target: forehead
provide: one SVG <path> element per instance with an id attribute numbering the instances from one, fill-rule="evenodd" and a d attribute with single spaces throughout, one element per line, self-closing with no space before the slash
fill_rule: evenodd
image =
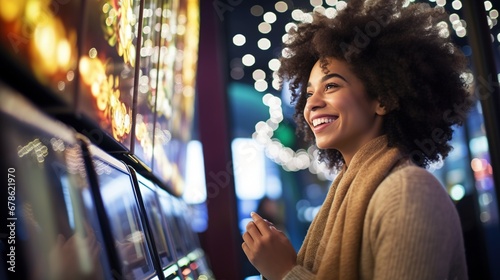
<path id="1" fill-rule="evenodd" d="M 322 76 L 326 74 L 335 73 L 342 73 L 347 75 L 351 75 L 353 74 L 349 67 L 349 65 L 347 62 L 333 58 L 328 58 L 325 60 L 318 60 L 314 65 L 311 70 L 310 77 L 314 75 Z"/>
<path id="2" fill-rule="evenodd" d="M 333 58 L 328 58 L 324 60 L 318 60 L 314 65 L 311 70 L 309 77 L 309 83 L 319 82 L 324 76 L 334 73 L 339 75 L 347 79 L 351 79 L 356 78 L 354 74 L 351 70 L 348 63 L 344 61 Z"/>

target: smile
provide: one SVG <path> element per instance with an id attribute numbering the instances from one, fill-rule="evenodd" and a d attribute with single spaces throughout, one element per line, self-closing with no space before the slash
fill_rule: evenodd
<path id="1" fill-rule="evenodd" d="M 312 120 L 313 127 L 316 127 L 322 124 L 329 123 L 330 123 L 336 120 L 339 117 L 333 116 L 335 117 L 323 117 L 315 119 Z"/>

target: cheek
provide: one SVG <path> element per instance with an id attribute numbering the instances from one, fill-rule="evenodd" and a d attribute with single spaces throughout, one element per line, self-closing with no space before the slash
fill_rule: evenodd
<path id="1" fill-rule="evenodd" d="M 342 115 L 351 114 L 355 108 L 356 107 L 356 103 L 354 99 L 350 96 L 348 94 L 344 94 L 340 95 L 340 94 L 336 96 L 331 98 L 329 104 L 334 108 Z"/>
<path id="2" fill-rule="evenodd" d="M 363 98 L 353 95 L 348 95 L 350 96 L 346 96 L 342 99 L 337 101 L 336 106 L 345 114 L 353 115 L 354 116 L 363 118 L 363 116 L 367 116 L 369 113 L 371 109 L 369 105 Z"/>

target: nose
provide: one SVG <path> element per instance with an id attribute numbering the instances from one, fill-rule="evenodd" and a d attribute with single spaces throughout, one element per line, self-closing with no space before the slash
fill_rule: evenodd
<path id="1" fill-rule="evenodd" d="M 325 103 L 320 93 L 314 93 L 307 99 L 305 107 L 306 112 L 307 111 L 314 111 L 321 108 L 325 106 Z"/>

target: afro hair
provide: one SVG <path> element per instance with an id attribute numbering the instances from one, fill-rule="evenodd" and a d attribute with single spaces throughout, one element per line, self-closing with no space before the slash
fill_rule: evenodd
<path id="1" fill-rule="evenodd" d="M 284 45 L 284 54 L 280 59 L 281 65 L 278 73 L 282 83 L 288 81 L 295 109 L 294 117 L 297 124 L 297 131 L 307 142 L 314 143 L 314 135 L 303 116 L 306 103 L 305 91 L 312 67 L 319 60 L 325 65 L 329 57 L 346 61 L 354 73 L 362 80 L 367 91 L 368 98 L 378 100 L 388 113 L 384 117 L 382 131 L 387 137 L 389 146 L 397 147 L 418 165 L 423 167 L 445 158 L 452 148 L 448 143 L 453 133 L 453 126 L 463 124 L 466 114 L 472 103 L 469 87 L 464 78 L 470 73 L 465 56 L 452 42 L 449 33 L 446 13 L 443 8 L 421 3 L 405 4 L 405 0 L 376 0 L 371 1 L 351 0 L 333 19 L 319 13 L 312 13 L 312 22 L 302 23 L 289 31 L 289 39 Z M 330 168 L 340 169 L 344 163 L 343 157 L 337 149 L 320 150 L 320 160 L 326 162 Z"/>

